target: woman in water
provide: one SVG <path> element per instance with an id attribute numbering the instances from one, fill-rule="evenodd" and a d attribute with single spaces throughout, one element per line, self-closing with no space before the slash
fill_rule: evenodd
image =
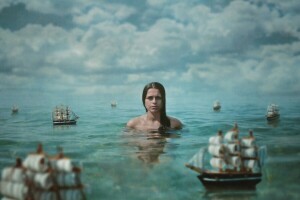
<path id="1" fill-rule="evenodd" d="M 177 119 L 173 117 L 167 116 L 166 111 L 166 99 L 165 90 L 162 84 L 155 82 L 151 82 L 145 86 L 143 91 L 142 98 L 143 104 L 145 108 L 146 112 L 145 114 L 132 119 L 127 123 L 127 127 L 133 129 L 144 131 L 150 131 L 157 130 L 159 131 L 171 129 L 176 130 L 182 128 L 182 123 Z"/>

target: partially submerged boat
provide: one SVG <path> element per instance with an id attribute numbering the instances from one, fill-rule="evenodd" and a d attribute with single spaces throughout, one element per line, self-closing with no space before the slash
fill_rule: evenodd
<path id="1" fill-rule="evenodd" d="M 17 157 L 15 166 L 5 167 L 2 171 L 2 175 L 0 185 L 0 192 L 4 199 L 10 199 L 43 200 L 49 199 L 50 200 L 82 200 L 86 199 L 84 191 L 84 187 L 80 179 L 81 169 L 74 164 L 70 158 L 65 157 L 62 151 L 58 152 L 58 155 L 50 156 L 43 152 L 41 144 L 38 147 L 36 152 L 28 154 L 24 161 Z"/>
<path id="2" fill-rule="evenodd" d="M 221 103 L 219 101 L 215 101 L 213 105 L 213 110 L 216 111 L 220 111 L 221 107 Z"/>
<path id="3" fill-rule="evenodd" d="M 241 138 L 239 138 L 239 131 L 236 123 L 235 128 L 228 130 L 224 137 L 222 131 L 219 131 L 216 136 L 210 137 L 208 146 L 200 149 L 190 160 L 185 166 L 199 173 L 198 178 L 206 188 L 210 190 L 219 189 L 255 189 L 257 184 L 262 181 L 262 168 L 264 164 L 266 155 L 266 147 L 264 146 L 259 147 L 256 143 L 252 131 L 249 131 L 249 135 Z"/>
<path id="4" fill-rule="evenodd" d="M 279 110 L 279 106 L 275 104 L 272 104 L 268 105 L 267 109 L 266 118 L 269 121 L 278 120 L 280 116 Z"/>
<path id="5" fill-rule="evenodd" d="M 60 105 L 62 106 L 57 106 L 53 109 L 52 116 L 53 125 L 74 125 L 77 123 L 77 119 L 80 117 L 78 116 L 73 112 L 69 106 Z"/>

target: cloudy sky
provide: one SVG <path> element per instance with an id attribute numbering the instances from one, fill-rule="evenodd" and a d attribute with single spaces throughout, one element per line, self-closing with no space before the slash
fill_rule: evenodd
<path id="1" fill-rule="evenodd" d="M 117 0 L 29 0 L 1 0 L 0 7 L 0 95 L 22 92 L 39 92 L 64 95 L 126 95 L 139 94 L 146 83 L 153 81 L 159 81 L 165 85 L 169 95 L 222 94 L 300 96 L 300 0 L 283 1 L 279 0 Z"/>

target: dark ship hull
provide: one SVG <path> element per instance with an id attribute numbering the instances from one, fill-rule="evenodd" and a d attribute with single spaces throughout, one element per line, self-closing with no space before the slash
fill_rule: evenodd
<path id="1" fill-rule="evenodd" d="M 280 116 L 279 114 L 275 114 L 271 115 L 267 115 L 266 118 L 269 122 L 270 121 L 278 120 Z"/>
<path id="2" fill-rule="evenodd" d="M 216 189 L 247 189 L 251 190 L 255 189 L 257 184 L 262 181 L 262 174 L 260 173 L 238 172 L 234 173 L 220 172 L 221 173 L 215 172 L 204 172 L 198 176 L 199 179 L 205 187 L 207 189 L 213 190 Z"/>
<path id="3" fill-rule="evenodd" d="M 58 121 L 53 121 L 53 125 L 76 125 L 77 121 L 75 120 L 62 120 Z"/>
<path id="4" fill-rule="evenodd" d="M 221 107 L 222 106 L 214 106 L 213 109 L 215 111 L 220 111 Z"/>

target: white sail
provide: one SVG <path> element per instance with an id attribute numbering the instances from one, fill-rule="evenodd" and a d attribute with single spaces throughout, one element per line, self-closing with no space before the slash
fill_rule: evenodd
<path id="1" fill-rule="evenodd" d="M 2 181 L 0 183 L 0 191 L 2 195 L 10 197 L 14 199 L 25 199 L 28 194 L 28 187 L 23 183 L 18 183 Z"/>
<path id="2" fill-rule="evenodd" d="M 223 145 L 209 145 L 208 150 L 209 153 L 214 156 L 219 157 L 223 156 L 225 152 L 225 149 Z"/>
<path id="3" fill-rule="evenodd" d="M 27 156 L 23 163 L 24 167 L 25 167 L 33 171 L 39 172 L 43 172 L 47 170 L 48 169 L 47 158 L 46 159 L 45 155 L 39 154 L 32 154 Z"/>
<path id="4" fill-rule="evenodd" d="M 204 155 L 207 150 L 207 149 L 208 148 L 204 147 L 202 148 L 190 159 L 186 165 L 187 167 L 192 168 L 197 168 L 198 170 L 202 170 L 203 168 L 204 159 Z"/>
<path id="5" fill-rule="evenodd" d="M 255 146 L 255 139 L 253 138 L 242 138 L 240 142 L 241 142 L 241 146 L 244 147 L 251 147 Z"/>
<path id="6" fill-rule="evenodd" d="M 231 154 L 236 155 L 240 153 L 240 145 L 233 143 L 231 144 L 226 144 L 226 149 L 229 154 Z"/>
<path id="7" fill-rule="evenodd" d="M 61 187 L 68 187 L 75 186 L 79 184 L 77 181 L 78 179 L 79 181 L 79 175 L 77 173 L 73 173 L 69 172 L 70 173 L 58 173 L 56 177 L 56 181 L 57 185 L 59 185 Z"/>
<path id="8" fill-rule="evenodd" d="M 238 156 L 230 156 L 226 158 L 226 162 L 227 164 L 232 166 L 235 167 L 240 167 L 242 162 L 240 157 Z"/>
<path id="9" fill-rule="evenodd" d="M 255 147 L 251 147 L 253 148 L 242 148 L 241 151 L 241 155 L 242 157 L 251 158 L 256 158 L 257 156 L 257 152 Z"/>
<path id="10" fill-rule="evenodd" d="M 210 163 L 212 167 L 216 168 L 221 169 L 225 166 L 225 162 L 224 159 L 215 157 L 213 157 L 210 159 Z"/>
<path id="11" fill-rule="evenodd" d="M 11 167 L 7 167 L 2 170 L 2 180 L 6 181 L 17 182 L 22 182 L 24 181 L 26 177 L 24 176 L 26 176 L 23 169 L 21 168 Z"/>
<path id="12" fill-rule="evenodd" d="M 267 158 L 267 150 L 266 146 L 263 146 L 259 147 L 258 151 L 259 163 L 260 167 L 263 167 L 265 162 Z"/>
<path id="13" fill-rule="evenodd" d="M 67 158 L 63 158 L 61 159 L 50 159 L 50 164 L 51 168 L 57 171 L 62 172 L 71 172 L 73 168 L 73 166 L 71 160 Z"/>
<path id="14" fill-rule="evenodd" d="M 223 137 L 219 135 L 215 136 L 211 136 L 209 139 L 209 144 L 214 145 L 218 145 L 222 144 L 223 140 Z"/>
<path id="15" fill-rule="evenodd" d="M 231 143 L 239 141 L 237 140 L 238 134 L 238 132 L 234 131 L 228 131 L 225 135 L 224 139 L 226 140 L 224 141 Z"/>
<path id="16" fill-rule="evenodd" d="M 50 189 L 53 185 L 53 183 L 52 178 L 50 173 L 35 173 L 33 177 L 33 181 L 36 187 L 43 189 L 47 189 L 46 190 Z"/>
<path id="17" fill-rule="evenodd" d="M 250 170 L 254 170 L 257 166 L 257 161 L 255 160 L 244 160 L 243 163 L 243 167 L 249 170 L 250 168 Z"/>
<path id="18" fill-rule="evenodd" d="M 213 105 L 215 106 L 213 107 L 220 106 L 221 105 L 219 101 L 215 101 Z"/>
<path id="19" fill-rule="evenodd" d="M 278 105 L 274 104 L 270 104 L 267 108 L 267 113 L 278 113 L 279 112 L 279 108 Z"/>

